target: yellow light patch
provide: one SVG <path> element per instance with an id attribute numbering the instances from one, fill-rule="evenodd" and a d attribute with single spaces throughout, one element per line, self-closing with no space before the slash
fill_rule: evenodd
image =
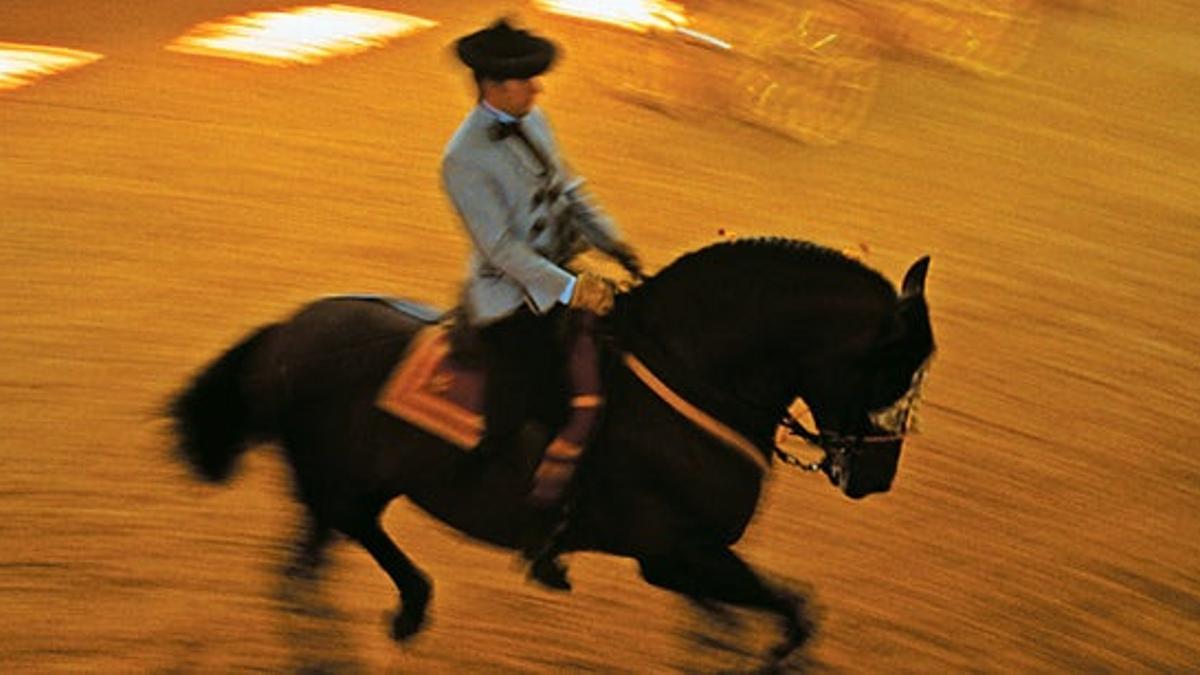
<path id="1" fill-rule="evenodd" d="M 535 0 L 535 6 L 548 12 L 616 25 L 640 32 L 646 32 L 652 29 L 673 30 L 688 25 L 689 21 L 681 4 L 664 0 Z"/>
<path id="2" fill-rule="evenodd" d="M 282 66 L 300 64 L 313 64 L 332 57 L 354 54 L 381 46 L 389 40 L 408 35 L 436 26 L 436 22 L 406 14 L 334 4 L 325 6 L 306 6 L 280 12 L 256 12 L 198 25 L 168 45 L 167 50 L 247 61 L 260 64 Z"/>
<path id="3" fill-rule="evenodd" d="M 101 59 L 103 55 L 89 52 L 53 47 L 0 42 L 0 91 L 15 89 L 29 84 L 41 78 L 70 69 L 80 67 Z"/>

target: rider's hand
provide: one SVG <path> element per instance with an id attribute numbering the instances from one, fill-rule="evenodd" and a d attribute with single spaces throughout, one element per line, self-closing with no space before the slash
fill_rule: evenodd
<path id="1" fill-rule="evenodd" d="M 639 281 L 644 278 L 640 261 L 637 255 L 629 245 L 623 242 L 618 242 L 612 247 L 610 255 L 635 279 Z"/>
<path id="2" fill-rule="evenodd" d="M 603 315 L 611 311 L 615 301 L 615 286 L 610 280 L 601 276 L 585 271 L 578 275 L 569 305 L 572 309 L 582 309 L 598 315 Z"/>

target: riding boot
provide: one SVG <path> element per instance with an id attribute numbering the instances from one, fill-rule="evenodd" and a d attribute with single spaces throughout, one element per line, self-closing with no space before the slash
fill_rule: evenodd
<path id="1" fill-rule="evenodd" d="M 558 557 L 562 551 L 562 540 L 569 522 L 569 508 L 565 505 L 554 510 L 555 522 L 548 536 L 540 542 L 526 548 L 521 554 L 529 563 L 527 577 L 549 589 L 566 592 L 571 590 L 572 586 L 567 576 L 567 568 Z"/>
<path id="2" fill-rule="evenodd" d="M 572 485 L 587 442 L 591 436 L 604 401 L 598 364 L 599 357 L 593 330 L 595 317 L 587 312 L 575 312 L 568 316 L 567 380 L 570 397 L 570 411 L 564 424 L 540 456 L 541 460 L 534 473 L 532 489 L 529 498 L 532 503 L 543 507 L 553 523 L 541 545 L 527 550 L 526 556 L 531 562 L 529 577 L 548 587 L 565 591 L 571 588 L 564 565 L 556 558 L 564 549 L 563 543 L 572 513 Z"/>
<path id="3" fill-rule="evenodd" d="M 565 565 L 557 558 L 562 551 L 562 536 L 567 530 L 569 507 L 560 499 L 553 503 L 533 502 L 542 511 L 522 551 L 522 558 L 529 563 L 527 577 L 550 589 L 561 591 L 571 590 Z M 550 440 L 550 431 L 539 423 L 529 422 L 523 426 L 517 440 L 521 448 L 521 454 L 535 460 L 541 459 Z"/>

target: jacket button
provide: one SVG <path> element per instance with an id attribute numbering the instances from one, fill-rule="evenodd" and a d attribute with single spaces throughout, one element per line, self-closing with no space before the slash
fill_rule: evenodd
<path id="1" fill-rule="evenodd" d="M 530 230 L 531 239 L 535 239 L 545 230 L 546 224 L 546 219 L 542 217 L 536 220 Z"/>

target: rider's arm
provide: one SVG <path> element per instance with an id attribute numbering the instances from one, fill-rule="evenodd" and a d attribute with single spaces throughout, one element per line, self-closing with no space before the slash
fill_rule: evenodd
<path id="1" fill-rule="evenodd" d="M 573 224 L 591 244 L 611 257 L 624 267 L 633 278 L 640 280 L 643 276 L 641 262 L 632 248 L 621 240 L 616 226 L 592 200 L 582 186 L 582 179 L 574 178 L 567 186 L 565 193 L 571 204 Z"/>
<path id="2" fill-rule="evenodd" d="M 574 277 L 538 253 L 520 237 L 516 236 L 509 225 L 509 215 L 504 207 L 504 200 L 497 184 L 478 167 L 450 156 L 443 161 L 442 174 L 444 186 L 478 250 L 489 263 L 522 288 L 536 313 L 546 313 L 565 296 L 569 301 Z"/>
<path id="3" fill-rule="evenodd" d="M 573 223 L 591 244 L 602 251 L 610 253 L 615 250 L 620 241 L 619 231 L 614 221 L 598 206 L 584 187 L 584 180 L 573 175 L 566 185 L 565 193 L 572 206 Z"/>
<path id="4" fill-rule="evenodd" d="M 595 202 L 584 187 L 585 180 L 576 174 L 558 151 L 558 144 L 548 120 L 540 109 L 535 108 L 526 118 L 526 124 L 534 130 L 548 146 L 560 169 L 564 186 L 563 193 L 570 201 L 572 206 L 572 223 L 583 237 L 593 246 L 607 253 L 613 253 L 618 247 L 620 240 L 619 230 L 615 223 Z"/>

